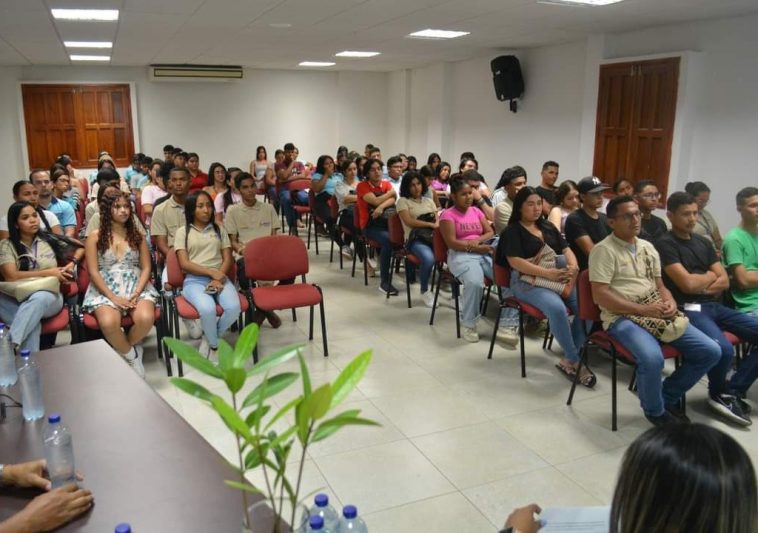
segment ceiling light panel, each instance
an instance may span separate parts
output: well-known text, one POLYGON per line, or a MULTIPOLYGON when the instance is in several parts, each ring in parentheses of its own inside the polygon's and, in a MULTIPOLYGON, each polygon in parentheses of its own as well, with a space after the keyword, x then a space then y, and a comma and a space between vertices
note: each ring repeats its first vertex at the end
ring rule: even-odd
POLYGON ((64 45, 69 48, 84 48, 105 49, 109 49, 113 47, 113 42, 93 41, 64 41, 64 45))
POLYGON ((538 3, 544 4, 565 5, 573 6, 596 7, 608 5, 618 3, 624 0, 538 0, 538 3))
POLYGON ((119 10, 88 9, 51 9, 52 14, 55 19, 60 20, 91 21, 117 21, 119 17, 119 10))
POLYGON ((299 63, 299 66, 310 67, 326 67, 333 66, 337 63, 331 62, 308 61, 304 61, 299 63))
POLYGON ((373 57, 380 55, 380 52, 362 51, 345 51, 334 54, 338 57, 364 58, 368 58, 373 57))
POLYGON ((69 56, 72 61, 110 61, 111 56, 90 55, 79 55, 74 54, 69 56))
POLYGON ((433 29, 427 29, 415 32, 408 35, 407 37, 429 39, 449 39, 461 37, 470 34, 470 32, 460 31, 456 31, 433 29))

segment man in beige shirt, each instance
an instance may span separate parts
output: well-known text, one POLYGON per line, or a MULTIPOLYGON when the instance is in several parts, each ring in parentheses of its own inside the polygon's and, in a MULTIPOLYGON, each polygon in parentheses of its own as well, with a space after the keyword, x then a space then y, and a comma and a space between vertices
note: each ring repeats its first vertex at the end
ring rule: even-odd
POLYGON ((498 235, 502 233, 508 224, 512 212, 513 202, 517 194, 527 184, 527 178, 521 171, 522 167, 511 167, 505 171, 502 180, 502 186, 506 192, 506 198, 497 204, 494 209, 494 217, 495 233, 498 235))

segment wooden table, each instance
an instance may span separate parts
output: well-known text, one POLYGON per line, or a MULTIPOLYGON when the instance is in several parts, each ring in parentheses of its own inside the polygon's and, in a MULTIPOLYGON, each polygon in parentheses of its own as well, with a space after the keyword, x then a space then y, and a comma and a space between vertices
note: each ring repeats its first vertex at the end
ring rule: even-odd
MULTIPOLYGON (((46 413, 59 412, 63 422, 72 430, 76 468, 86 476, 81 485, 93 491, 96 503, 91 511, 68 525, 61 531, 96 531, 100 533, 112 531, 118 523, 129 522, 136 533, 177 531, 196 532, 240 532, 242 520, 241 493, 225 486, 223 481, 235 476, 226 461, 104 342, 100 340, 46 350, 34 356, 40 365, 46 413)), ((19 408, 9 408, 7 420, 0 422, 0 463, 16 463, 43 457, 41 433, 47 418, 30 423, 24 421, 19 408)), ((34 493, 17 489, 0 493, 0 521, 24 507, 34 493)), ((8 391, 15 398, 20 399, 18 384, 8 391)))

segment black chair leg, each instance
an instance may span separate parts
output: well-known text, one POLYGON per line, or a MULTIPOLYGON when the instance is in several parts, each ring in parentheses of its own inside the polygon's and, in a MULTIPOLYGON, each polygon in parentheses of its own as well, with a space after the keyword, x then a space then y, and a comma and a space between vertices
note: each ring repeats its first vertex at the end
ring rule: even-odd
POLYGON ((310 306, 309 321, 309 340, 313 340, 313 335, 314 313, 314 306, 310 306))
MULTIPOLYGON (((389 278, 388 282, 389 286, 392 286, 393 277, 397 260, 393 253, 391 260, 389 271, 389 278)), ((390 296, 390 294, 389 289, 386 294, 386 299, 389 300, 390 296)))
POLYGON ((437 263, 434 264, 431 276, 432 280, 434 280, 436 274, 438 274, 438 279, 435 286, 434 300, 429 323, 430 326, 433 325, 434 321, 435 314, 438 302, 440 286, 441 282, 442 272, 437 263))
POLYGON ((611 345, 612 365, 612 411, 612 431, 617 431, 617 358, 615 348, 611 345))
POLYGON ((583 365, 586 366, 587 362, 586 360, 588 351, 586 342, 582 347, 580 351, 580 356, 579 363, 576 369, 569 396, 567 401, 567 405, 571 405, 576 388, 576 387, 579 382, 580 373, 583 365))
POLYGON ((407 297, 407 304, 409 309, 412 308, 411 299, 410 286, 410 282, 409 278, 408 269, 409 264, 407 258, 405 260, 405 278, 407 297))
POLYGON ((461 339, 460 324, 459 297, 460 289, 460 285, 456 279, 453 283, 453 291, 455 303, 455 310, 456 330, 457 338, 461 339))
POLYGON ((324 353, 324 357, 328 357, 328 344, 326 327, 325 312, 324 302, 323 298, 323 294, 320 287, 316 286, 317 290, 321 293, 321 299, 319 303, 320 317, 321 321, 322 337, 324 353))
POLYGON ((501 304, 498 309, 498 313, 495 321, 488 354, 488 359, 492 359, 493 352, 495 341, 500 319, 502 314, 503 308, 501 304))
MULTIPOLYGON (((310 226, 314 227, 313 228, 313 232, 314 236, 315 244, 316 255, 319 255, 318 233, 318 229, 317 229, 315 221, 309 224, 309 235, 310 233, 310 226)), ((311 219, 312 221, 312 216, 311 219)))
POLYGON ((292 310, 292 314, 293 322, 297 322, 297 319, 296 310, 294 307, 292 310))
POLYGON ((523 311, 519 308, 519 326, 520 346, 521 368, 521 378, 526 378, 525 349, 525 343, 524 339, 525 335, 524 328, 524 320, 523 311))

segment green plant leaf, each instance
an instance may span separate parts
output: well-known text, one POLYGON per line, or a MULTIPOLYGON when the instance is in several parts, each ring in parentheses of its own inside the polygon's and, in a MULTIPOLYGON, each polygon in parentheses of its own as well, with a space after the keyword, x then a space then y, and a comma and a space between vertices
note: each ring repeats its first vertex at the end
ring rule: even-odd
POLYGON ((370 362, 372 357, 372 350, 367 350, 356 357, 342 370, 332 385, 332 392, 331 407, 334 408, 345 399, 363 377, 370 362))
POLYGON ((380 424, 370 419, 356 418, 337 418, 328 420, 319 425, 317 429, 314 431, 311 442, 317 442, 326 438, 345 426, 353 425, 376 426, 380 426, 380 424))
POLYGON ((224 372, 224 378, 228 388, 234 395, 243 387, 245 382, 247 378, 247 375, 244 369, 234 368, 227 368, 224 372))
POLYGON ((184 363, 198 370, 204 374, 220 379, 224 378, 223 374, 219 368, 212 362, 203 356, 192 346, 177 339, 170 337, 164 337, 163 341, 170 350, 184 363))
POLYGON ((314 421, 323 418, 328 411, 332 403, 332 391, 330 383, 325 383, 315 390, 312 393, 309 403, 309 415, 314 421))
POLYGON ((298 437, 301 444, 305 445, 308 436, 309 422, 309 398, 302 398, 302 401, 297 404, 295 410, 295 415, 298 437))
POLYGON ((292 400, 286 404, 269 420, 264 429, 268 429, 302 401, 302 397, 297 397, 292 400))
POLYGON ((250 376, 266 372, 273 367, 285 362, 293 357, 297 355, 298 351, 301 347, 301 345, 294 345, 285 347, 280 350, 261 359, 246 373, 250 376))
POLYGON ((218 356, 219 368, 223 371, 232 368, 233 358, 233 348, 223 339, 219 339, 218 352, 218 356))
POLYGON ((263 405, 248 414, 245 420, 246 425, 252 428, 257 426, 260 421, 266 416, 271 409, 271 405, 263 405))
MULTIPOLYGON (((300 376, 296 373, 292 372, 288 372, 275 375, 265 378, 266 382, 264 400, 279 393, 293 383, 300 376)), ((259 398, 264 392, 264 387, 262 382, 245 398, 242 404, 242 408, 249 407, 257 403, 259 398)))
POLYGON ((229 480, 225 480, 225 484, 230 487, 245 491, 250 493, 257 494, 264 494, 263 492, 252 485, 246 483, 242 483, 235 481, 229 480))
POLYGON ((243 368, 248 359, 252 356, 253 351, 257 343, 259 335, 259 325, 253 322, 244 328, 235 344, 232 362, 232 366, 236 368, 243 368))
POLYGON ((246 440, 251 442, 254 441, 249 428, 245 423, 245 422, 235 410, 219 396, 214 395, 211 399, 212 406, 229 427, 235 431, 246 440))
POLYGON ((299 362, 303 384, 303 395, 305 399, 308 399, 311 393, 311 384, 310 375, 304 358, 300 350, 298 350, 297 355, 299 362))
POLYGON ((181 390, 192 396, 210 403, 213 394, 201 385, 191 380, 184 378, 175 378, 170 378, 172 384, 181 390))
POLYGON ((296 430, 297 430, 297 426, 292 426, 280 434, 275 436, 270 442, 270 447, 274 448, 279 446, 293 436, 296 430))

